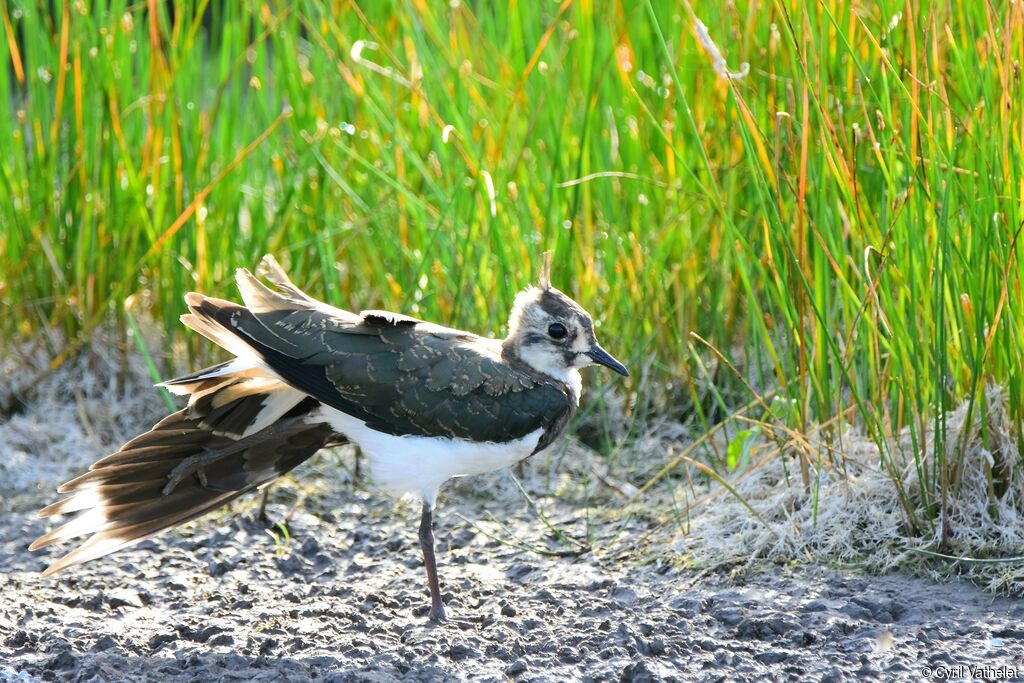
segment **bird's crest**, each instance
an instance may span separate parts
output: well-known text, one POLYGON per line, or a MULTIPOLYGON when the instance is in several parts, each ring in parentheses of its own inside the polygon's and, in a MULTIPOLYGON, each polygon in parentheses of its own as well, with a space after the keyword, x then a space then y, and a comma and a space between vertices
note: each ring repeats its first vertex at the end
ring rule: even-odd
POLYGON ((538 287, 542 290, 547 290, 551 288, 550 275, 551 275, 552 251, 546 251, 541 255, 542 261, 538 281, 538 287))

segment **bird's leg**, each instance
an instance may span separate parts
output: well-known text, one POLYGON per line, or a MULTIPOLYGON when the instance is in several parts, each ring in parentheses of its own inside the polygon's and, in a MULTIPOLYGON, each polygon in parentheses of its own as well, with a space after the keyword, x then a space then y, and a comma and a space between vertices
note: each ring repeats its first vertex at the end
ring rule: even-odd
POLYGON ((516 477, 522 481, 525 477, 525 459, 518 461, 515 466, 516 477))
POLYGON ((357 488, 362 481, 362 451, 357 447, 355 451, 353 475, 353 488, 357 488))
POLYGON ((443 621, 445 617, 445 612, 440 592, 434 549, 434 542, 432 528, 432 507, 424 500, 422 507, 422 513, 419 531, 419 538, 425 566, 431 598, 431 607, 427 617, 432 621, 443 621))
POLYGON ((266 513, 266 509, 269 495, 270 485, 264 486, 262 499, 258 514, 258 520, 262 523, 269 526, 269 519, 266 513))

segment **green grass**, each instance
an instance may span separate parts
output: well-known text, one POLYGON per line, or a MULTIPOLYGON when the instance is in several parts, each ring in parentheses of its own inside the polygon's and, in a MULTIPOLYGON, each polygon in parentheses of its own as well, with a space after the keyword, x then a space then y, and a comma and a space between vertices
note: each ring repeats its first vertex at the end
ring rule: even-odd
MULTIPOLYGON (((182 295, 192 289, 232 298, 231 273, 273 251, 312 292, 341 306, 393 308, 499 335, 513 294, 534 275, 542 250, 555 250, 555 282, 597 314, 603 345, 639 369, 631 383, 633 415, 697 420, 707 430, 741 406, 780 439, 841 416, 872 436, 898 488, 907 464, 919 470, 921 501, 900 488, 911 527, 924 533, 938 520, 962 473, 941 448, 942 414, 962 401, 980 402, 986 381, 1005 386, 1019 431, 1024 313, 1016 236, 1023 219, 1024 15, 1020 3, 847 2, 697 3, 693 6, 733 71, 750 62, 745 79, 719 79, 684 6, 667 2, 254 2, 182 1, 173 16, 166 2, 11 0, 0 8, 0 89, 9 95, 0 115, 0 338, 12 344, 48 329, 54 364, 79 351, 100 324, 127 326, 126 301, 148 309, 178 341, 182 295), (893 435, 908 427, 917 445, 909 455, 892 453, 893 435), (935 457, 927 457, 923 435, 932 428, 940 433, 935 457), (378 44, 353 58, 357 40, 378 44)), ((842 466, 829 449, 803 449, 803 482, 815 468, 842 466)), ((721 476, 738 465, 740 449, 706 464, 721 476)))

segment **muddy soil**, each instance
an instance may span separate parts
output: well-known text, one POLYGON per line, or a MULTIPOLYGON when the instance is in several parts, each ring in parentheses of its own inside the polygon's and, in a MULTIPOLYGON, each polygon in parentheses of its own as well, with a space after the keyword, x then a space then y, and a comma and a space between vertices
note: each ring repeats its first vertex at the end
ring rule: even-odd
POLYGON ((273 488, 269 516, 289 523, 270 534, 256 516, 257 497, 122 552, 43 580, 38 573, 60 548, 29 554, 26 546, 53 522, 36 518, 35 510, 54 499, 53 489, 163 409, 155 400, 133 417, 102 402, 76 400, 55 391, 50 402, 0 422, 0 619, 0 681, 359 681, 428 680, 543 681, 588 680, 919 680, 924 676, 969 678, 985 665, 989 674, 1024 674, 1024 602, 992 597, 969 583, 937 583, 901 575, 869 576, 853 569, 751 563, 689 568, 673 554, 675 529, 660 513, 622 515, 622 504, 552 472, 583 472, 593 465, 574 461, 581 449, 560 450, 557 458, 527 465, 527 499, 503 472, 462 481, 444 491, 437 517, 438 557, 449 621, 437 626, 426 621, 428 598, 416 535, 418 507, 386 498, 352 477, 352 453, 324 453, 273 488))
MULTIPOLYGON (((49 580, 37 577, 45 559, 24 549, 46 526, 27 511, 11 514, 0 532, 0 680, 322 681, 461 680, 760 680, 764 678, 835 681, 851 678, 918 678, 924 666, 1024 666, 1024 603, 990 597, 969 584, 937 584, 901 576, 870 577, 833 569, 769 566, 698 571, 677 569, 668 563, 611 562, 593 551, 577 556, 545 556, 491 538, 456 515, 478 519, 484 507, 506 524, 506 531, 540 544, 539 522, 524 506, 509 502, 449 501, 439 523, 440 559, 450 621, 438 626, 426 622, 427 598, 415 535, 415 510, 367 493, 348 493, 330 512, 293 514, 288 541, 274 540, 250 510, 233 517, 223 514, 49 580)), ((566 532, 580 531, 583 520, 565 527, 566 532)))

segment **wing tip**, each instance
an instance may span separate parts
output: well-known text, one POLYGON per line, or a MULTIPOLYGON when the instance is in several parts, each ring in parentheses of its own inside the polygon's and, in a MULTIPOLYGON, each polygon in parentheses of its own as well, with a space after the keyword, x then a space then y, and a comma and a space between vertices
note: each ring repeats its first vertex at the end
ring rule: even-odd
POLYGON ((237 267, 235 270, 235 276, 236 282, 243 280, 250 281, 256 279, 254 275, 247 268, 243 267, 237 267))
POLYGON ((54 529, 53 529, 37 538, 28 546, 28 550, 31 552, 50 546, 60 541, 61 539, 60 533, 64 527, 63 525, 54 529))
POLYGON ((272 282, 279 285, 283 283, 288 285, 292 284, 290 279, 281 265, 271 253, 267 253, 262 258, 256 269, 256 274, 266 278, 272 282))
POLYGON ((48 578, 70 567, 81 564, 94 558, 87 557, 83 551, 85 544, 63 555, 49 564, 45 569, 40 572, 40 578, 48 578))
POLYGON ((236 283, 247 308, 254 313, 285 310, 293 310, 300 307, 295 300, 281 293, 270 288, 261 281, 246 268, 237 268, 235 277, 236 283))
POLYGON ((47 578, 52 576, 60 571, 66 567, 61 565, 59 561, 48 566, 47 568, 40 572, 40 578, 47 578))
POLYGON ((62 499, 50 504, 38 511, 37 516, 39 518, 46 518, 57 514, 68 499, 62 499))

